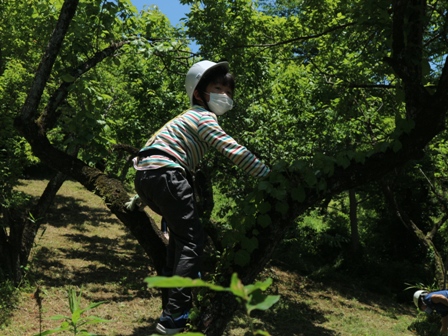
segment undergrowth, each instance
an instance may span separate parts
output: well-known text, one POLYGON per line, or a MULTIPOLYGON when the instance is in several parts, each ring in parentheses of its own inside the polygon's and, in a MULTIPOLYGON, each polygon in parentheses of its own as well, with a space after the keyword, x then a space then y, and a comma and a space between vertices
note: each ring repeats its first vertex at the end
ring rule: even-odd
POLYGON ((20 292, 14 285, 11 281, 7 280, 0 282, 0 330, 4 326, 9 324, 11 318, 13 314, 14 310, 19 304, 20 292))

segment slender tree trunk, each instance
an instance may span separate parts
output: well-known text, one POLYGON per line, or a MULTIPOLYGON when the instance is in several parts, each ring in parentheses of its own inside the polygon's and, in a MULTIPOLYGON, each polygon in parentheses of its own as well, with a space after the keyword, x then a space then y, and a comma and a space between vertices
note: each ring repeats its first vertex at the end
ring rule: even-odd
POLYGON ((26 219, 21 218, 18 212, 13 209, 9 209, 3 213, 4 221, 9 228, 9 235, 2 231, 1 238, 0 251, 1 265, 0 263, 2 276, 12 281, 16 285, 18 285, 22 276, 20 265, 20 258, 21 234, 23 230, 24 223, 26 219))
POLYGON ((38 231, 41 225, 41 221, 46 215, 49 209, 54 203, 55 196, 67 178, 65 174, 57 172, 53 178, 48 183, 36 206, 32 209, 31 213, 35 219, 28 219, 24 225, 20 255, 20 264, 22 267, 26 265, 38 231))
POLYGON ((444 285, 445 273, 445 267, 441 256, 433 242, 431 237, 425 234, 412 220, 405 211, 403 211, 397 202, 389 185, 383 184, 383 192, 391 208, 395 211, 397 216, 407 229, 414 234, 415 238, 425 246, 428 250, 432 251, 434 259, 434 266, 435 278, 440 289, 444 285))
POLYGON ((351 243, 352 251, 355 255, 358 253, 360 245, 360 238, 359 233, 358 226, 357 207, 358 205, 356 197, 356 193, 354 189, 350 189, 349 192, 349 209, 350 207, 349 213, 351 233, 351 243))
POLYGON ((446 270, 448 269, 448 254, 445 259, 444 267, 445 267, 443 287, 442 288, 446 289, 447 287, 446 288, 447 280, 447 274, 446 270))
POLYGON ((36 206, 30 212, 30 216, 22 211, 19 212, 15 210, 8 212, 7 220, 7 224, 10 228, 9 237, 3 230, 0 236, 1 241, 0 248, 0 264, 4 273, 9 275, 9 279, 17 286, 22 281, 23 275, 23 268, 27 265, 30 253, 33 246, 36 235, 40 226, 41 219, 45 216, 50 206, 54 203, 54 199, 58 191, 66 179, 65 175, 58 172, 48 183, 36 206))

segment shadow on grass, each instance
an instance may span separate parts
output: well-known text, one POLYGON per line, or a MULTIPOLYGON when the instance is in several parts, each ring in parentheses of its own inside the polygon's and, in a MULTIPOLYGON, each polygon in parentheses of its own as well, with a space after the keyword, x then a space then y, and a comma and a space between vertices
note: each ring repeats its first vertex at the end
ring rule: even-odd
MULTIPOLYGON (((86 281, 91 282, 100 282, 119 277, 125 272, 132 274, 138 274, 138 270, 148 273, 148 269, 151 265, 150 259, 146 257, 145 253, 136 240, 119 221, 112 216, 109 210, 90 206, 84 199, 80 199, 58 195, 55 200, 55 204, 50 210, 45 219, 46 225, 56 228, 66 228, 71 230, 61 235, 66 239, 83 246, 81 248, 68 244, 57 249, 68 259, 79 259, 102 265, 101 267, 90 266, 91 272, 80 271, 74 270, 82 275, 78 282, 86 281), (106 235, 111 226, 126 230, 118 237, 114 236, 110 237, 88 234, 92 227, 103 228, 106 235)), ((49 266, 53 263, 51 252, 44 249, 36 254, 36 259, 40 261, 42 267, 49 266)), ((51 276, 47 280, 51 281, 51 276)))
POLYGON ((147 319, 146 318, 145 323, 148 326, 142 326, 134 328, 131 335, 134 336, 145 336, 150 335, 157 334, 155 329, 158 321, 158 319, 147 319))
POLYGON ((435 313, 431 315, 427 315, 421 312, 417 317, 416 321, 412 323, 409 329, 417 336, 431 336, 440 334, 440 329, 441 325, 440 316, 435 313))
MULTIPOLYGON (((143 255, 144 252, 139 253, 135 253, 119 250, 124 244, 111 239, 100 237, 84 237, 81 235, 77 235, 78 242, 81 238, 89 243, 82 249, 66 247, 58 249, 63 253, 65 262, 60 261, 50 249, 43 247, 35 254, 33 268, 39 271, 34 276, 47 285, 53 287, 63 287, 67 285, 81 286, 87 283, 92 284, 104 285, 109 283, 118 284, 126 289, 142 291, 145 286, 143 280, 149 275, 150 260, 143 255), (67 266, 70 261, 82 260, 83 266, 67 266)), ((123 295, 123 300, 130 296, 123 295)), ((132 245, 126 241, 125 246, 132 245)), ((133 247, 138 250, 137 246, 133 247)))
POLYGON ((107 283, 114 286, 114 300, 129 300, 128 290, 138 291, 135 295, 144 297, 148 296, 144 280, 150 272, 151 262, 135 238, 128 233, 121 222, 114 218, 108 210, 96 207, 90 207, 87 200, 58 195, 53 206, 45 218, 47 229, 51 227, 57 229, 54 240, 61 240, 53 247, 42 246, 36 250, 32 262, 33 278, 51 287, 80 286, 87 284, 103 285, 105 289, 103 292, 107 292, 107 283), (120 290, 123 294, 117 293, 117 286, 120 290))
POLYGON ((54 204, 48 213, 45 218, 49 225, 57 228, 66 227, 68 223, 80 231, 85 230, 85 224, 96 226, 99 225, 112 224, 117 222, 111 216, 109 209, 95 208, 91 207, 85 200, 60 195, 56 195, 54 204))
POLYGON ((271 335, 308 336, 328 336, 337 335, 338 333, 321 326, 320 325, 327 321, 325 314, 331 313, 319 310, 304 302, 298 302, 295 300, 289 300, 287 296, 282 296, 279 302, 273 308, 273 310, 265 311, 256 311, 253 315, 253 317, 263 322, 260 326, 256 324, 257 329, 267 330, 271 335))

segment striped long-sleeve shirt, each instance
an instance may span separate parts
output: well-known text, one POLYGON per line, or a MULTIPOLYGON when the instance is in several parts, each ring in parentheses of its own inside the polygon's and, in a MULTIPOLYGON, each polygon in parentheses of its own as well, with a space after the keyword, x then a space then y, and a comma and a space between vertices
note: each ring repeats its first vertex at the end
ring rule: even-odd
POLYGON ((186 169, 191 172, 194 172, 197 165, 210 147, 214 147, 244 171, 254 176, 263 177, 269 174, 270 169, 257 158, 244 146, 240 145, 219 126, 216 115, 199 106, 195 106, 168 122, 148 140, 141 152, 150 149, 158 149, 176 158, 177 162, 171 160, 165 156, 155 155, 134 159, 134 169, 141 170, 157 169, 162 167, 179 169, 186 169))

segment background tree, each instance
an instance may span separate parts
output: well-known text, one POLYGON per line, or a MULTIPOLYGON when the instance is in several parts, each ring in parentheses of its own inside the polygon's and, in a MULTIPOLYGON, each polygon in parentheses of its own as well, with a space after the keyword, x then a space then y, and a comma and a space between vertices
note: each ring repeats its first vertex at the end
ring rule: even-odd
MULTIPOLYGON (((443 56, 446 51, 443 35, 436 32, 430 22, 445 25, 440 15, 447 9, 440 7, 427 7, 426 3, 408 1, 389 3, 358 2, 350 4, 332 1, 291 4, 285 12, 281 2, 277 2, 265 13, 255 10, 251 3, 244 1, 228 3, 224 1, 216 3, 183 1, 192 5, 188 23, 189 32, 201 44, 206 45, 212 35, 219 43, 202 51, 227 59, 233 64, 240 84, 238 98, 241 104, 237 119, 247 111, 253 112, 247 120, 255 120, 264 136, 249 142, 260 151, 275 156, 273 161, 283 158, 291 164, 288 184, 277 180, 275 173, 271 177, 272 184, 263 183, 261 188, 279 200, 266 209, 262 203, 258 204, 265 223, 269 223, 269 229, 275 231, 269 217, 284 234, 277 219, 294 211, 303 212, 294 200, 309 202, 315 195, 319 200, 330 199, 339 193, 335 189, 345 190, 370 180, 380 178, 407 161, 421 158, 427 142, 444 129, 443 94, 439 87, 445 81, 443 56), (286 195, 290 197, 289 207, 284 206, 286 195), (277 214, 270 213, 274 209, 279 210, 277 214), (298 177, 293 170, 301 171, 298 177), (263 150, 259 147, 279 150, 263 150), (279 192, 279 186, 287 190, 279 192), (274 10, 279 3, 279 11, 274 10), (271 140, 275 145, 267 145, 271 140), (297 180, 303 182, 297 186, 297 180)), ((257 253, 270 243, 260 239, 256 243, 242 249, 246 254, 234 249, 236 257, 244 256, 255 264, 265 260, 263 253, 257 253), (255 244, 255 253, 249 253, 255 244)), ((241 230, 241 221, 236 220, 234 230, 253 231, 254 222, 241 230)), ((248 211, 242 204, 240 216, 252 216, 257 210, 248 211)), ((246 127, 247 123, 237 121, 236 125, 246 127)), ((267 235, 274 240, 275 233, 270 231, 267 235)), ((257 133, 248 127, 252 136, 257 133)))
MULTIPOLYGON (((341 193, 387 176, 394 170, 423 157, 427 147, 444 130, 448 101, 448 71, 445 62, 446 46, 444 35, 446 4, 413 0, 392 2, 334 1, 296 3, 283 10, 283 5, 263 11, 249 0, 187 2, 192 9, 187 21, 188 33, 199 43, 201 56, 210 60, 229 59, 239 84, 237 95, 239 108, 221 121, 225 129, 232 127, 232 134, 273 166, 273 173, 264 182, 245 178, 219 157, 211 157, 210 164, 220 165, 213 177, 217 190, 231 200, 232 210, 225 224, 219 228, 221 256, 212 276, 226 286, 231 272, 237 271, 245 283, 252 282, 267 263, 282 240, 297 229, 297 218, 310 214, 323 204, 345 205, 341 193)), ((186 104, 181 83, 190 63, 190 51, 182 43, 181 32, 168 29, 159 13, 136 14, 129 2, 66 0, 61 8, 52 2, 54 32, 47 32, 48 41, 21 109, 15 125, 42 162, 57 171, 76 180, 104 199, 109 208, 130 230, 151 258, 156 270, 160 271, 163 263, 164 244, 154 223, 144 212, 127 212, 123 207, 129 196, 124 184, 115 178, 121 165, 114 154, 110 154, 106 145, 128 139, 130 144, 139 147, 153 130, 145 127, 151 122, 164 123, 155 117, 186 104), (122 92, 119 78, 133 83, 129 92, 122 92), (160 81, 152 69, 164 69, 167 80, 160 81), (131 55, 141 55, 149 59, 133 59, 131 55), (123 60, 113 67, 109 60, 123 60), (99 162, 106 166, 97 168, 99 162)), ((197 326, 209 335, 220 335, 237 303, 224 294, 208 294, 201 303, 202 313, 197 326)), ((13 241, 3 232, 9 246, 22 247, 18 242, 28 242, 20 253, 24 262, 38 227, 35 223, 14 217, 8 224, 20 239, 13 241)), ((342 222, 330 212, 334 223, 342 222)), ((342 226, 337 232, 348 235, 342 226)))
MULTIPOLYGON (((143 12, 139 16, 129 1, 116 2, 108 1, 83 1, 72 3, 67 12, 76 10, 75 20, 69 25, 67 20, 62 14, 59 22, 66 20, 67 30, 63 44, 61 35, 54 38, 59 45, 48 45, 46 59, 41 63, 39 75, 22 112, 31 120, 34 115, 40 133, 52 144, 51 148, 71 156, 70 161, 77 157, 89 168, 94 167, 111 172, 112 176, 126 175, 126 161, 121 153, 112 153, 112 146, 125 139, 128 144, 139 146, 150 133, 163 122, 161 117, 166 118, 182 101, 177 90, 173 89, 180 77, 176 76, 170 80, 161 80, 161 73, 176 73, 176 66, 184 66, 185 59, 176 59, 170 55, 180 53, 188 56, 188 51, 164 15, 158 11, 143 12)), ((1 265, 4 275, 19 283, 40 222, 66 176, 67 169, 60 169, 37 204, 24 205, 12 190, 22 173, 20 155, 25 154, 22 161, 31 163, 38 159, 25 149, 26 142, 17 137, 11 138, 13 118, 25 100, 26 85, 30 85, 32 78, 29 74, 34 71, 45 42, 27 44, 28 40, 48 38, 62 9, 58 1, 38 1, 32 6, 22 3, 17 7, 4 9, 11 14, 3 17, 11 31, 26 32, 11 39, 10 56, 3 52, 5 68, 2 77, 4 98, 5 118, 11 127, 2 130, 2 136, 8 139, 5 159, 10 160, 4 165, 14 173, 4 177, 11 179, 5 186, 5 200, 2 204, 3 222, 1 253, 1 265), (24 45, 24 54, 17 50, 16 45, 24 45), (30 15, 27 25, 20 26, 30 15), (28 54, 34 56, 34 60, 27 58, 28 54), (25 161, 26 155, 32 160, 25 161), (27 49, 31 44, 32 52, 27 49)), ((163 249, 163 243, 158 239, 151 247, 163 249)), ((47 159, 40 157, 42 164, 48 164, 47 159)), ((57 161, 57 156, 49 159, 57 161)), ((127 192, 120 186, 122 193, 127 192)))

